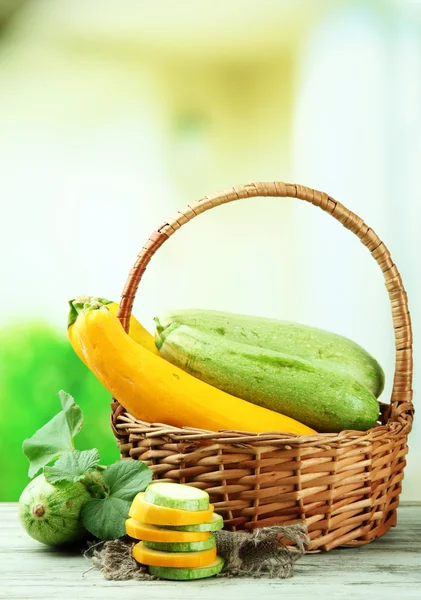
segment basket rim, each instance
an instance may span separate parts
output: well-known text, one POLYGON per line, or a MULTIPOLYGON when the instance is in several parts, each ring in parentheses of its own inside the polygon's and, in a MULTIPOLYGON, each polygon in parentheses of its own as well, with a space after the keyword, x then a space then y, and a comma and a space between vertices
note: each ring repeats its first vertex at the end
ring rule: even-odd
POLYGON ((149 438, 166 437, 177 442, 188 442, 200 444, 206 441, 212 441, 219 444, 236 444, 256 446, 302 446, 313 447, 356 444, 367 446, 387 432, 394 436, 408 435, 412 428, 413 416, 408 413, 403 413, 396 422, 389 419, 383 424, 379 423, 366 431, 352 430, 345 430, 335 433, 319 433, 307 435, 302 435, 277 431, 266 431, 258 433, 227 429, 215 431, 189 427, 178 427, 163 423, 151 423, 137 419, 122 407, 118 402, 114 401, 112 405, 111 425, 116 438, 129 434, 133 440, 138 434, 140 438, 149 438))

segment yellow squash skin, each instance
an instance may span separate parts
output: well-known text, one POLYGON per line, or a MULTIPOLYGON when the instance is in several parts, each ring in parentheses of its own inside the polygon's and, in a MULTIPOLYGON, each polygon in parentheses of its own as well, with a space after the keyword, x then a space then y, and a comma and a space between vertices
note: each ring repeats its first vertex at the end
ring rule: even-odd
POLYGON ((221 429, 233 429, 251 432, 278 431, 307 435, 315 433, 312 429, 290 418, 240 399, 215 388, 199 380, 146 349, 126 334, 119 321, 106 306, 101 306, 97 303, 80 311, 74 324, 72 334, 76 337, 87 364, 100 381, 131 415, 141 420, 164 423, 179 427, 186 426, 217 431, 221 429))
MULTIPOLYGON (((130 317, 129 336, 139 344, 154 354, 159 356, 159 352, 154 342, 154 338, 137 320, 133 315, 130 317)), ((74 320, 72 319, 67 330, 69 339, 72 346, 79 358, 86 364, 86 360, 80 347, 79 341, 77 337, 74 333, 74 320)), ((73 310, 73 302, 80 304, 81 300, 87 300, 87 303, 92 303, 92 301, 98 301, 101 299, 86 296, 82 296, 69 302, 69 303, 73 310)), ((102 302, 114 316, 116 315, 119 307, 118 303, 106 301, 107 303, 102 302)))
POLYGON ((147 548, 142 542, 138 542, 133 548, 132 553, 133 558, 139 563, 147 565, 180 568, 193 568, 207 566, 216 560, 216 547, 208 550, 196 552, 164 552, 147 548))
POLYGON ((135 539, 145 541, 173 543, 187 543, 207 540, 212 536, 210 531, 200 532, 176 531, 141 522, 132 518, 128 518, 125 523, 127 535, 135 539))
POLYGON ((208 509, 203 511, 192 511, 170 508, 152 504, 144 500, 144 493, 140 492, 135 497, 131 505, 129 512, 129 517, 141 522, 153 525, 170 526, 180 526, 193 525, 207 523, 212 517, 214 511, 214 507, 211 503, 208 509))

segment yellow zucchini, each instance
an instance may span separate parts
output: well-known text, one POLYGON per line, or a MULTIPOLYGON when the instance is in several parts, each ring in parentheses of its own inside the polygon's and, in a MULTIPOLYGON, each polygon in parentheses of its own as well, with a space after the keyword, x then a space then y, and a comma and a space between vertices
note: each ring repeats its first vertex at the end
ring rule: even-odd
MULTIPOLYGON (((88 296, 80 296, 69 301, 70 308, 68 320, 68 336, 72 346, 79 358, 86 364, 86 360, 80 347, 79 341, 77 337, 74 333, 74 324, 80 311, 86 305, 91 306, 95 303, 106 306, 112 315, 116 315, 119 307, 118 303, 113 302, 105 299, 88 296)), ((131 315, 129 329, 129 336, 135 341, 154 354, 158 355, 159 352, 154 342, 154 338, 137 320, 133 315, 131 315)))
POLYGON ((214 509, 212 503, 207 510, 197 511, 192 511, 170 508, 152 504, 145 501, 143 492, 137 494, 133 501, 129 512, 129 516, 138 521, 145 523, 156 525, 168 525, 172 526, 177 525, 193 525, 205 523, 211 519, 214 509))
POLYGON ((135 539, 147 541, 167 543, 188 543, 207 540, 211 537, 211 533, 208 531, 199 531, 191 532, 185 531, 169 530, 149 524, 141 522, 132 518, 126 519, 126 531, 127 535, 135 539))
POLYGON ((173 567, 180 568, 199 567, 206 566, 212 563, 216 560, 217 552, 216 547, 207 550, 195 552, 165 552, 147 548, 141 541, 133 547, 132 555, 135 560, 142 564, 163 567, 173 567))
POLYGON ((89 367, 102 383, 130 414, 141 420, 164 423, 179 427, 187 426, 217 431, 221 429, 232 429, 252 432, 279 431, 307 435, 315 433, 312 429, 293 419, 230 395, 196 378, 146 349, 126 334, 119 321, 106 306, 99 302, 86 303, 78 314, 72 333, 76 338, 89 367))

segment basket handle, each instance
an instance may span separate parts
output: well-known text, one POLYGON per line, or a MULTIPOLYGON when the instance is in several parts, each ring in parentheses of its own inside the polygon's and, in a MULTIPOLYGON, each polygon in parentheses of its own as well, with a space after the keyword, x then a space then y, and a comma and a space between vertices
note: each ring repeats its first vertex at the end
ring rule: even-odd
POLYGON ((133 303, 142 276, 151 258, 163 243, 181 227, 200 214, 219 205, 245 198, 261 196, 298 198, 319 207, 339 221, 345 227, 357 235, 362 243, 368 248, 382 270, 391 303, 395 340, 396 357, 394 381, 390 404, 384 416, 392 421, 398 421, 401 414, 413 414, 412 395, 412 331, 406 293, 398 270, 391 257, 387 248, 374 231, 366 225, 362 219, 325 193, 299 185, 280 182, 259 182, 234 187, 206 196, 188 205, 173 216, 151 235, 141 250, 129 275, 123 291, 118 312, 118 316, 125 330, 128 330, 133 303))

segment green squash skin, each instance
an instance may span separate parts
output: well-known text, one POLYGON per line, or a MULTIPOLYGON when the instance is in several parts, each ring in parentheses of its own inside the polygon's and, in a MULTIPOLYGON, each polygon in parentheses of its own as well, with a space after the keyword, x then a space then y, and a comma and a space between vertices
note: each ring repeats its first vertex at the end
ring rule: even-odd
POLYGON ((337 432, 347 429, 364 431, 376 424, 379 414, 379 405, 373 394, 359 383, 351 378, 325 369, 302 359, 285 355, 274 351, 236 342, 213 333, 184 325, 172 326, 158 335, 161 356, 192 375, 230 394, 298 420, 319 432, 337 432))
POLYGON ((159 482, 156 482, 149 485, 145 491, 144 500, 149 503, 166 507, 192 511, 197 511, 208 510, 209 506, 209 495, 201 490, 194 491, 198 494, 197 498, 184 499, 171 497, 169 491, 167 496, 163 494, 160 488, 159 482))
POLYGON ((214 548, 216 545, 215 537, 212 534, 209 539, 195 542, 171 542, 157 542, 145 541, 143 542, 146 547, 160 551, 167 552, 191 552, 202 551, 214 548))
POLYGON ((201 524, 182 526, 158 526, 158 527, 166 529, 182 531, 217 531, 223 528, 224 522, 222 516, 216 513, 213 513, 211 520, 208 522, 201 524))
POLYGON ((378 399, 383 390, 385 382, 384 372, 378 362, 359 345, 345 337, 320 329, 287 321, 208 310, 188 309, 189 310, 170 311, 155 319, 158 335, 170 326, 180 324, 207 331, 225 339, 275 351, 293 357, 301 358, 315 365, 338 374, 351 377, 365 387, 378 399))
POLYGON ((19 500, 19 516, 22 526, 32 538, 44 544, 52 546, 58 546, 71 543, 85 539, 88 534, 82 524, 80 516, 81 506, 92 497, 83 484, 64 482, 52 485, 46 481, 44 475, 40 475, 29 483, 23 492, 19 500))
POLYGON ((151 566, 148 567, 149 573, 161 579, 176 580, 190 580, 206 578, 218 574, 222 569, 224 565, 224 559, 218 556, 214 562, 207 566, 192 568, 163 567, 151 566))

